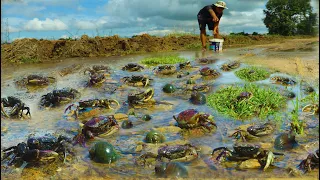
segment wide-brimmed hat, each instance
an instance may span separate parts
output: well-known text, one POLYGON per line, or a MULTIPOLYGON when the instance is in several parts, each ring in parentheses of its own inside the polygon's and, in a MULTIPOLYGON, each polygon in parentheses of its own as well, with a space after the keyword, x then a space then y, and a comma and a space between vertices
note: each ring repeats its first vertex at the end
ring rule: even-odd
POLYGON ((220 8, 229 9, 226 7, 226 3, 223 1, 217 1, 214 5, 217 7, 222 7, 220 8))

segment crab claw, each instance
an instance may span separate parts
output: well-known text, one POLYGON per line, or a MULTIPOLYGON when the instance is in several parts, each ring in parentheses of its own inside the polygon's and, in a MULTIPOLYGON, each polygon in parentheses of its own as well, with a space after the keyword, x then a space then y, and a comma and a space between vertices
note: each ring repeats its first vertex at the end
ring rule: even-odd
POLYGON ((263 169, 264 172, 274 161, 275 155, 270 151, 268 151, 267 156, 266 164, 263 169))
POLYGON ((116 100, 110 99, 112 100, 109 100, 110 105, 108 105, 109 110, 110 109, 114 109, 118 107, 120 107, 120 105, 118 101, 116 100), (116 105, 116 107, 114 108, 111 107, 110 104, 111 106, 114 102, 116 105))
POLYGON ((3 103, 1 103, 1 112, 5 117, 9 118, 9 115, 5 112, 3 103))
POLYGON ((41 162, 49 162, 54 160, 60 155, 56 152, 51 150, 44 150, 32 149, 34 150, 30 150, 22 157, 23 159, 24 160, 28 162, 36 161, 41 162))

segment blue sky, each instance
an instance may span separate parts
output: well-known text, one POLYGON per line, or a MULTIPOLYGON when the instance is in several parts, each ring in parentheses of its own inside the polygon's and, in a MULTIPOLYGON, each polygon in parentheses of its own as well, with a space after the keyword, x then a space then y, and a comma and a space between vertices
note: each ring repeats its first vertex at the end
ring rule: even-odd
MULTIPOLYGON (((9 37, 10 41, 19 38, 35 38, 54 39, 70 37, 79 37, 84 34, 91 36, 108 36, 116 34, 125 37, 130 37, 137 34, 148 33, 154 35, 164 35, 174 31, 181 31, 199 33, 198 23, 196 16, 199 10, 206 5, 212 4, 216 1, 208 0, 1 0, 1 6, 2 40, 8 38, 5 32, 9 32, 9 37)), ((263 11, 268 0, 225 0, 229 9, 225 10, 224 15, 221 20, 220 27, 220 33, 225 34, 244 31, 250 33, 254 32, 265 33, 268 31, 262 21, 264 16, 263 11)), ((312 0, 311 4, 316 12, 318 12, 319 6, 319 0, 312 0)))

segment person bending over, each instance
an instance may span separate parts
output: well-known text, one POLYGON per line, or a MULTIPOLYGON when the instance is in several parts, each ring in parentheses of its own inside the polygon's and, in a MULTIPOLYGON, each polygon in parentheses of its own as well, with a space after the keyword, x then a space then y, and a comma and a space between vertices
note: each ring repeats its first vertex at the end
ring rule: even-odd
POLYGON ((218 1, 214 4, 205 6, 199 12, 197 16, 200 30, 200 37, 202 45, 202 50, 205 51, 206 49, 206 25, 208 25, 209 30, 213 30, 212 31, 214 38, 221 38, 219 34, 219 23, 223 14, 224 9, 229 9, 226 7, 226 3, 223 1, 218 1))

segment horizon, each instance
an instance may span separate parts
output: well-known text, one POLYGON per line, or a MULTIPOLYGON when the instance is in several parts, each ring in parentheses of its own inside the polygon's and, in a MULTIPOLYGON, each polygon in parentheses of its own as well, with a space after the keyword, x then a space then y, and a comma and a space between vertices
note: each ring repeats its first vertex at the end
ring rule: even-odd
MULTIPOLYGON (((90 37, 119 35, 121 37, 131 37, 135 35, 147 34, 159 36, 163 36, 173 33, 186 33, 199 34, 198 22, 196 16, 199 10, 206 5, 212 4, 216 1, 208 0, 201 0, 197 1, 193 0, 178 1, 163 0, 153 1, 153 6, 149 6, 148 0, 98 0, 94 1, 78 0, 50 0, 46 1, 34 0, 2 0, 1 11, 1 35, 2 39, 9 39, 9 43, 17 39, 28 38, 45 39, 78 38, 85 34, 90 37), (10 36, 4 37, 6 32, 10 36)), ((254 32, 265 35, 268 31, 262 20, 264 17, 263 11, 268 0, 238 0, 243 3, 232 4, 233 0, 225 0, 228 8, 224 12, 219 28, 221 34, 227 35, 231 33, 245 32, 250 34, 254 32)), ((319 14, 318 0, 311 0, 311 4, 313 11, 319 14)), ((207 35, 212 32, 207 29, 207 35)))

